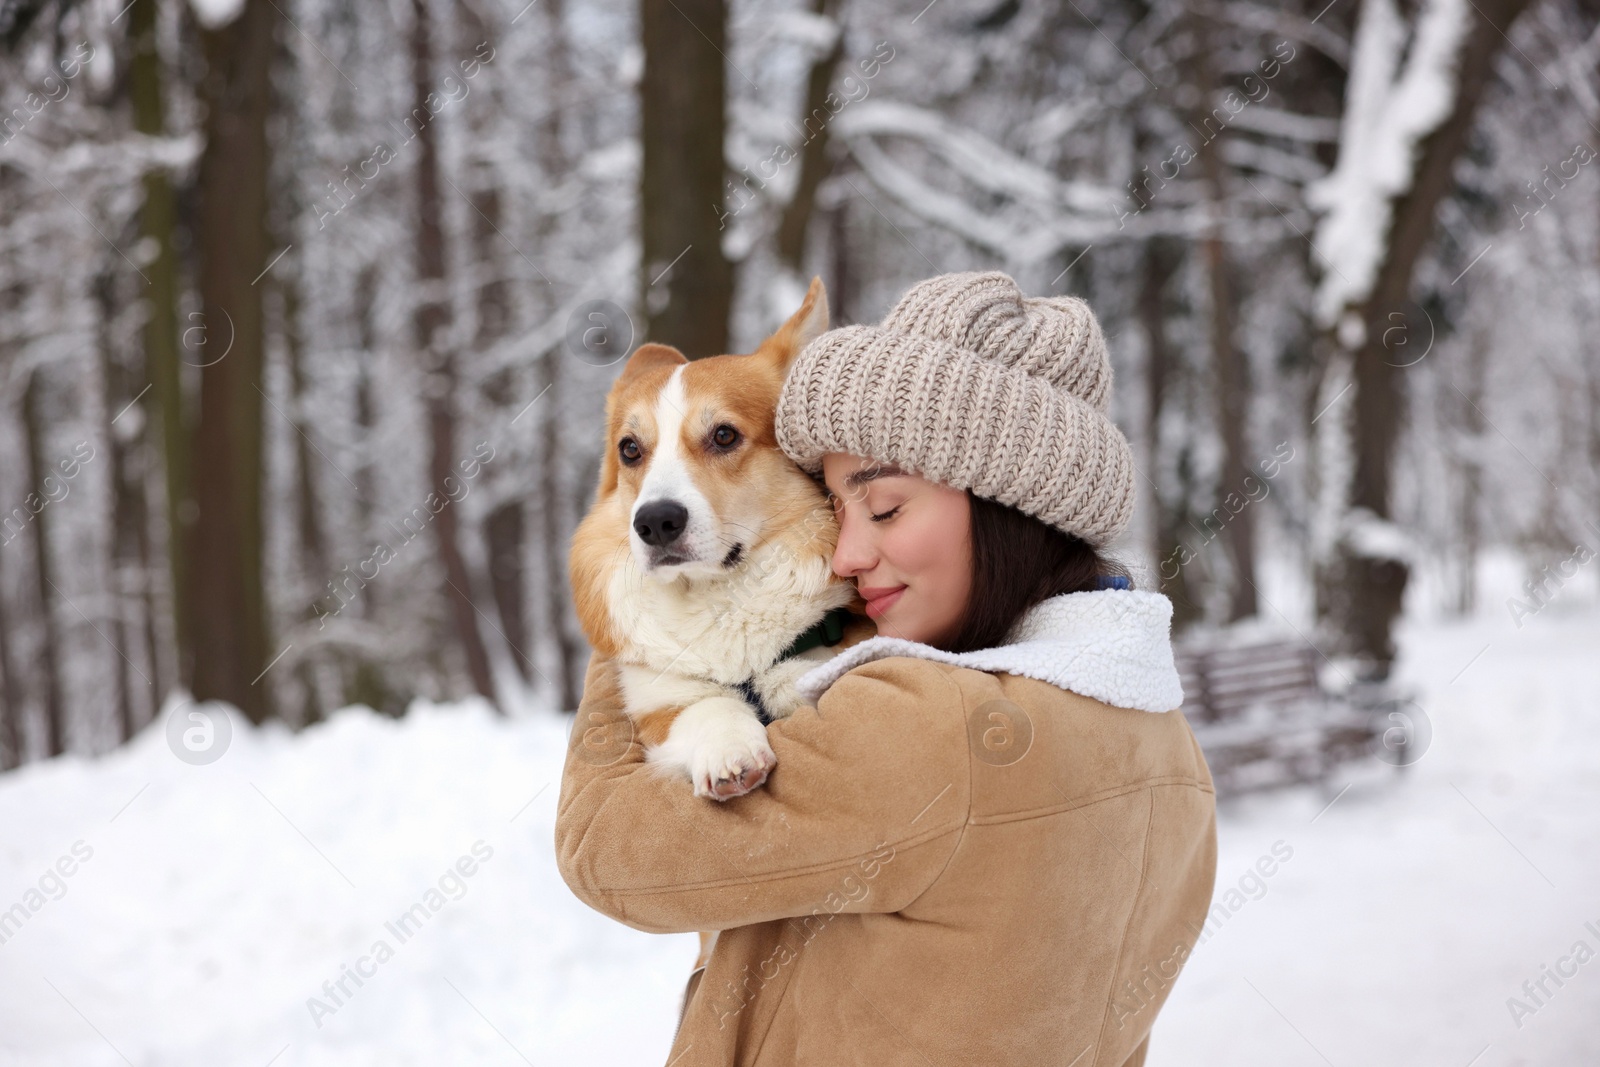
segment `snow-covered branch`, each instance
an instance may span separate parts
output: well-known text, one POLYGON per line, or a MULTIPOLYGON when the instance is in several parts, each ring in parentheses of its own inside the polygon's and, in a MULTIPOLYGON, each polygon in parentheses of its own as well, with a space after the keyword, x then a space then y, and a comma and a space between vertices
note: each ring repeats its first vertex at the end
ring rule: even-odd
POLYGON ((1316 291, 1314 312, 1321 325, 1331 325, 1346 306, 1359 303, 1371 292, 1386 246, 1395 200, 1412 186, 1419 143, 1445 120, 1452 108, 1456 90, 1456 66, 1471 14, 1468 0, 1427 0, 1411 34, 1394 0, 1364 0, 1356 30, 1337 165, 1327 177, 1307 187, 1307 204, 1322 214, 1313 241, 1330 265, 1316 291))

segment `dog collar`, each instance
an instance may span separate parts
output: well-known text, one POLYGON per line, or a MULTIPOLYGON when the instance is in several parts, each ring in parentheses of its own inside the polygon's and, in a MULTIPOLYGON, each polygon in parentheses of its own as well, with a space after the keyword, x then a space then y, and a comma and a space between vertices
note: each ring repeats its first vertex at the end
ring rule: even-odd
MULTIPOLYGON (((821 620, 800 634, 779 656, 777 663, 815 648, 823 646, 833 647, 843 640, 844 628, 852 616, 846 608, 840 607, 829 610, 821 620)), ((752 679, 747 679, 734 687, 756 711, 763 726, 769 725, 774 721, 754 687, 752 679)))
POLYGON ((779 662, 821 646, 835 646, 843 639, 844 627, 851 617, 851 613, 846 608, 837 607, 828 611, 821 620, 799 635, 779 656, 779 662))

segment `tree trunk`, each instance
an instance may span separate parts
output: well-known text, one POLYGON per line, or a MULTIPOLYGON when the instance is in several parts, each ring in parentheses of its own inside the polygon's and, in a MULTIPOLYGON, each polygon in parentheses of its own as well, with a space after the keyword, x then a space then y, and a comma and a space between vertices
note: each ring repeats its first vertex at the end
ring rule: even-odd
MULTIPOLYGON (((1223 449, 1223 461, 1216 493, 1218 507, 1212 514, 1224 516, 1223 541, 1228 551, 1230 570, 1228 622, 1234 622, 1256 615, 1258 608, 1255 574, 1255 516, 1250 506, 1251 481, 1259 481, 1251 470, 1246 435, 1251 386, 1247 358, 1236 343, 1237 300, 1234 295, 1231 272, 1219 223, 1202 243, 1211 296, 1211 336, 1216 413, 1223 449)), ((1221 192, 1216 192, 1215 208, 1221 209, 1221 192)), ((1206 154, 1217 169, 1214 151, 1206 154)))
POLYGON ((849 225, 849 200, 841 197, 829 212, 831 276, 828 292, 831 326, 847 325, 853 322, 854 294, 851 287, 855 278, 850 264, 849 225))
MULTIPOLYGON (((502 501, 484 520, 482 530, 490 592, 510 658, 524 685, 532 681, 528 639, 525 556, 528 550, 524 514, 528 501, 527 493, 519 492, 514 498, 502 501)), ((506 334, 511 324, 510 284, 505 273, 502 200, 499 188, 492 184, 472 191, 474 256, 478 273, 474 345, 480 350, 490 348, 506 334)), ((504 408, 512 400, 511 373, 498 374, 484 389, 496 405, 504 408)))
POLYGON ((135 731, 134 686, 130 673, 131 661, 126 652, 143 599, 139 594, 147 579, 140 567, 140 527, 148 520, 138 471, 137 441, 123 437, 114 421, 126 417, 135 397, 129 386, 143 375, 131 374, 114 351, 112 323, 117 308, 116 273, 108 270, 97 275, 94 285, 99 327, 98 345, 104 394, 104 436, 108 454, 111 525, 110 556, 108 562, 112 618, 109 640, 113 650, 112 667, 116 681, 116 712, 119 740, 127 741, 135 731))
POLYGON ((481 349, 490 347, 508 333, 511 317, 510 284, 505 272, 504 240, 500 235, 504 224, 501 193, 498 187, 491 185, 472 192, 473 245, 480 277, 477 290, 474 344, 481 349))
MULTIPOLYGON (((173 642, 180 680, 190 682, 193 669, 193 624, 189 546, 195 510, 189 449, 191 428, 184 408, 180 368, 181 350, 178 330, 179 268, 174 236, 177 220, 176 200, 167 173, 154 169, 142 177, 144 200, 139 219, 141 241, 155 248, 155 258, 142 269, 150 283, 143 296, 149 311, 143 331, 144 360, 153 411, 147 422, 150 449, 162 459, 171 592, 173 642)), ((157 0, 135 0, 128 12, 131 56, 128 74, 135 129, 149 136, 165 134, 163 76, 156 35, 157 0)), ((157 700, 163 695, 158 681, 157 700)), ((191 361, 204 362, 197 354, 191 361)))
MULTIPOLYGON (((560 711, 574 711, 579 703, 584 666, 582 643, 574 637, 566 561, 570 534, 583 505, 573 502, 572 493, 583 489, 564 476, 570 467, 569 439, 557 414, 563 406, 562 361, 569 357, 561 348, 552 348, 541 358, 543 384, 536 382, 540 398, 537 414, 540 482, 534 516, 541 550, 538 554, 539 598, 548 641, 554 652, 556 672, 550 697, 560 711)), ((548 65, 551 73, 551 108, 543 131, 542 146, 546 171, 561 174, 571 166, 563 131, 563 115, 568 114, 573 78, 571 48, 564 29, 564 0, 547 0, 546 14, 549 31, 548 65)))
POLYGON ((22 731, 25 691, 17 672, 8 600, 8 586, 4 575, 5 549, 0 545, 0 770, 10 769, 21 765, 26 756, 22 731))
POLYGON ((1481 543, 1481 517, 1483 464, 1481 450, 1489 428, 1482 412, 1488 356, 1489 338, 1480 332, 1469 339, 1467 350, 1467 378, 1464 403, 1455 404, 1461 409, 1461 428, 1470 436, 1469 448, 1456 450, 1461 473, 1460 516, 1462 547, 1456 594, 1456 611, 1463 616, 1471 615, 1476 607, 1477 595, 1476 570, 1481 543))
POLYGON ((726 0, 640 0, 644 66, 639 90, 642 151, 640 204, 642 248, 639 291, 646 318, 645 339, 676 346, 692 359, 727 352, 734 272, 722 249, 725 160, 726 45, 726 0))
MULTIPOLYGON (((1422 141, 1411 190, 1396 202, 1391 228, 1372 292, 1355 312, 1365 325, 1365 336, 1353 356, 1355 382, 1354 425, 1355 468, 1349 505, 1387 521, 1392 518, 1391 479, 1404 404, 1404 361, 1394 361, 1386 342, 1393 312, 1407 306, 1415 266, 1431 237, 1437 205, 1454 186, 1452 171, 1467 142, 1484 89, 1513 22, 1528 4, 1528 0, 1485 0, 1477 5, 1458 60, 1454 106, 1445 121, 1422 141)), ((1348 590, 1340 626, 1353 653, 1366 661, 1373 677, 1387 677, 1395 654, 1391 628, 1401 609, 1410 569, 1403 560, 1369 557, 1344 544, 1339 555, 1339 583, 1348 590)))
MULTIPOLYGON (((60 639, 53 608, 56 589, 50 552, 50 529, 53 525, 52 504, 47 496, 38 496, 39 507, 30 524, 35 555, 36 584, 41 632, 38 663, 42 673, 48 756, 59 756, 65 752, 65 710, 59 666, 60 639)), ((31 371, 24 393, 23 412, 29 484, 34 487, 33 494, 46 494, 46 466, 42 455, 44 418, 41 409, 44 384, 41 370, 31 371)))
MULTIPOLYGON (((374 441, 377 419, 373 367, 377 336, 376 311, 379 277, 377 265, 367 264, 356 277, 352 302, 356 321, 358 347, 353 417, 359 440, 374 441)), ((342 652, 343 704, 363 704, 394 718, 402 714, 408 699, 394 687, 382 661, 369 658, 364 650, 342 652)), ((375 534, 374 503, 377 491, 374 455, 364 450, 353 476, 357 486, 356 527, 362 543, 370 543, 375 534)), ((364 618, 377 618, 383 590, 380 583, 368 583, 358 591, 352 609, 364 618)))
MULTIPOLYGON (((376 311, 378 284, 378 269, 370 263, 357 276, 353 298, 359 350, 353 416, 361 441, 371 441, 376 425, 376 410, 372 380, 372 365, 377 342, 376 311)), ((357 506, 360 534, 363 542, 370 537, 374 520, 373 506, 377 490, 373 459, 371 453, 362 453, 355 475, 358 493, 357 506)), ((371 594, 366 593, 369 604, 371 594)))
POLYGON ((1182 250, 1174 241, 1154 237, 1145 244, 1138 310, 1146 338, 1148 358, 1146 369, 1146 465, 1159 489, 1152 497, 1160 589, 1173 603, 1173 630, 1180 630, 1201 618, 1204 610, 1192 587, 1192 575, 1188 567, 1182 538, 1190 518, 1185 485, 1176 500, 1170 499, 1159 484, 1163 444, 1160 431, 1168 398, 1168 390, 1177 368, 1166 324, 1165 288, 1181 263, 1182 250))
POLYGON ((568 493, 562 474, 565 464, 563 424, 552 413, 558 410, 561 378, 560 362, 566 355, 557 349, 545 356, 547 380, 545 386, 551 394, 541 425, 542 479, 541 492, 545 505, 539 509, 541 535, 545 548, 543 582, 546 594, 545 615, 557 656, 556 697, 560 710, 576 710, 581 694, 579 648, 568 622, 570 592, 567 578, 568 511, 561 506, 568 493))
POLYGON ((484 534, 491 590, 507 644, 516 668, 524 683, 531 683, 525 588, 527 579, 524 560, 527 550, 525 515, 526 500, 521 496, 500 504, 484 521, 484 534))
POLYGON ((444 595, 451 607, 453 622, 475 690, 498 707, 489 659, 478 625, 469 572, 461 549, 459 517, 448 488, 459 481, 454 468, 456 366, 449 330, 451 319, 446 273, 437 138, 427 100, 433 92, 432 28, 426 0, 413 0, 412 57, 413 110, 406 122, 415 126, 419 157, 417 169, 418 215, 417 260, 418 299, 413 319, 414 341, 424 372, 430 453, 429 473, 432 491, 443 504, 433 520, 445 579, 444 595))
MULTIPOLYGON (((1200 244, 1209 287, 1212 372, 1216 418, 1223 449, 1216 494, 1217 505, 1212 514, 1224 524, 1220 534, 1228 554, 1231 569, 1227 621, 1234 622, 1256 615, 1258 608, 1256 584, 1255 515, 1250 501, 1251 481, 1259 481, 1252 470, 1246 435, 1250 410, 1251 383, 1247 356, 1237 344, 1238 297, 1227 252, 1224 214, 1228 200, 1220 129, 1212 135, 1210 111, 1203 111, 1192 116, 1191 126, 1203 135, 1217 138, 1198 148, 1209 195, 1210 225, 1200 244)), ((1208 21, 1203 34, 1198 83, 1207 102, 1218 83, 1211 62, 1212 49, 1221 45, 1221 36, 1208 21)))
MULTIPOLYGON (((800 124, 800 130, 805 139, 800 148, 800 170, 794 195, 783 211, 777 234, 777 249, 780 260, 797 276, 803 274, 809 225, 813 212, 817 190, 829 170, 829 119, 833 116, 825 104, 837 66, 844 53, 844 34, 841 26, 833 47, 813 63, 809 73, 804 115, 800 124)), ((837 21, 841 0, 812 0, 812 13, 837 21)))
POLYGON ((193 692, 196 700, 223 700, 236 706, 257 724, 274 715, 265 679, 268 640, 262 568, 262 372, 264 343, 262 289, 256 282, 268 264, 267 203, 268 150, 267 129, 272 97, 270 80, 277 12, 271 0, 247 0, 241 15, 224 28, 200 31, 207 66, 201 85, 206 143, 199 163, 196 235, 204 344, 190 347, 202 364, 200 417, 195 438, 195 496, 199 509, 191 544, 193 561, 192 609, 195 622, 193 692))
MULTIPOLYGON (((305 407, 308 391, 301 320, 302 297, 299 276, 291 265, 284 265, 285 276, 275 285, 281 297, 282 327, 290 381, 290 415, 294 425, 294 466, 296 517, 296 540, 302 566, 314 576, 313 583, 331 572, 321 497, 318 488, 312 442, 316 424, 306 416, 305 407)), ((329 710, 318 678, 323 656, 319 653, 300 659, 296 666, 296 677, 302 689, 302 701, 299 719, 301 726, 322 721, 329 710)), ((316 608, 309 602, 302 613, 304 620, 316 618, 316 608)))

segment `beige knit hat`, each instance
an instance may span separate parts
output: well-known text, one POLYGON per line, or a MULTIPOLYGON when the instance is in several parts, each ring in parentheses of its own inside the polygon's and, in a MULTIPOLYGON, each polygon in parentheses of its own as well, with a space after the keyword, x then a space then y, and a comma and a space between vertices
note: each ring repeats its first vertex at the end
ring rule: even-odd
POLYGON ((789 370, 777 407, 776 430, 779 447, 808 473, 819 475, 823 453, 842 452, 894 463, 930 479, 1016 508, 1100 548, 1124 531, 1132 519, 1135 471, 1129 442, 1105 414, 1113 378, 1103 334, 1088 304, 1074 297, 1024 297, 1011 276, 993 271, 944 274, 913 285, 878 326, 847 326, 823 333, 802 350, 789 370))

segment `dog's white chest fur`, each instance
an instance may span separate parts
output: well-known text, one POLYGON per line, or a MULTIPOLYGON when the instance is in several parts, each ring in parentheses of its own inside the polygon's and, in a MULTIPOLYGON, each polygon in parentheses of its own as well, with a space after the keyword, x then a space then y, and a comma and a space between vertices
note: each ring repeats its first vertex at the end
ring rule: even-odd
POLYGON ((829 561, 824 557, 791 558, 791 547, 771 542, 755 550, 741 567, 722 581, 658 581, 643 574, 631 560, 614 571, 609 588, 609 604, 615 626, 627 646, 626 659, 639 666, 727 686, 736 685, 768 670, 791 641, 829 610, 847 604, 853 596, 849 585, 833 580, 829 561))
POLYGON ((756 769, 762 779, 775 761, 760 718, 735 687, 748 680, 771 716, 783 719, 802 703, 795 685, 798 677, 832 654, 826 647, 786 659, 778 659, 793 640, 833 608, 843 606, 854 597, 850 585, 833 580, 827 558, 793 558, 791 547, 779 544, 758 548, 744 566, 723 581, 656 581, 641 574, 631 560, 614 573, 609 590, 613 621, 625 641, 618 674, 625 708, 634 717, 669 708, 680 709, 664 742, 647 751, 647 760, 668 773, 687 773, 698 795, 726 799, 716 790, 756 769))

